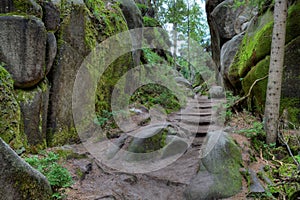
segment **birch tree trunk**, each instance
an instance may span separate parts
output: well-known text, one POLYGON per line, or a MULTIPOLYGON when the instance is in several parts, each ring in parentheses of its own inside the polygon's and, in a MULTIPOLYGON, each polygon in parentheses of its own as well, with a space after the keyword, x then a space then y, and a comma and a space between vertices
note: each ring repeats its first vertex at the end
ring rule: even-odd
POLYGON ((264 119, 265 117, 265 129, 267 136, 266 140, 267 144, 275 143, 277 139, 278 125, 279 114, 281 91, 282 79, 284 59, 284 52, 286 29, 287 5, 287 0, 275 0, 274 19, 274 24, 272 37, 271 54, 269 70, 269 75, 266 95, 265 112, 264 119))

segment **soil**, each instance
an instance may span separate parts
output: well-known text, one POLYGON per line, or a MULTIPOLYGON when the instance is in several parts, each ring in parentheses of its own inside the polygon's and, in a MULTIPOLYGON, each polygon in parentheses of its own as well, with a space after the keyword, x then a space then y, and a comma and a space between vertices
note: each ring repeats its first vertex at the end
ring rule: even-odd
MULTIPOLYGON (((66 149, 70 149, 78 155, 84 155, 82 159, 71 158, 66 161, 65 166, 71 173, 73 177, 74 183, 70 188, 66 189, 67 200, 155 200, 184 200, 183 193, 191 178, 197 173, 198 167, 199 152, 202 143, 206 136, 202 134, 201 137, 196 137, 192 144, 182 156, 170 165, 159 170, 148 173, 143 173, 137 174, 133 173, 121 172, 108 167, 92 156, 85 148, 82 144, 73 145, 63 147, 66 149)), ((241 147, 243 162, 241 170, 250 169, 257 173, 266 164, 264 160, 257 157, 257 162, 251 164, 250 155, 254 155, 249 139, 241 134, 232 133, 231 135, 239 146, 241 147)), ((227 124, 233 131, 241 129, 248 128, 255 119, 250 117, 247 113, 240 113, 232 118, 227 124)), ((249 190, 247 181, 244 177, 243 182, 243 186, 240 193, 228 199, 229 200, 249 199, 249 190)))

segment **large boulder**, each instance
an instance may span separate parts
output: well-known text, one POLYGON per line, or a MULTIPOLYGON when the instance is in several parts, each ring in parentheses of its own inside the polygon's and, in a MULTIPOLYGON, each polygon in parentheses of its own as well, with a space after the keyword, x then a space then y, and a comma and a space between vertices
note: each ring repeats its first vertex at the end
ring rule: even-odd
MULTIPOLYGON (((230 40, 235 36, 246 30, 248 23, 251 19, 255 12, 253 13, 254 10, 249 8, 249 6, 245 6, 235 7, 233 0, 207 0, 206 3, 206 10, 208 23, 210 28, 211 38, 212 57, 216 65, 216 69, 219 73, 221 69, 220 60, 220 53, 222 47, 226 42, 230 40)), ((218 82, 222 82, 221 77, 217 76, 218 82)))
MULTIPOLYGON (((272 24, 273 25, 272 13, 269 11, 257 19, 256 22, 251 24, 247 33, 237 54, 233 63, 230 67, 230 76, 235 84, 238 92, 241 88, 244 93, 248 93, 251 86, 256 80, 264 77, 268 74, 270 59, 272 24), (242 55, 244 59, 237 59, 242 55), (241 85, 238 90, 237 85, 241 85)), ((300 101, 299 103, 300 92, 299 88, 294 86, 300 82, 299 77, 300 73, 299 69, 300 29, 296 24, 300 19, 300 1, 289 7, 287 22, 284 66, 281 101, 281 111, 287 108, 289 115, 289 120, 296 124, 300 122, 300 101)), ((255 85, 249 98, 250 105, 257 113, 264 113, 265 98, 267 85, 267 78, 260 81, 255 85)))
MULTIPOLYGON (((143 20, 141 12, 133 0, 121 0, 121 7, 120 5, 123 14, 126 20, 127 26, 128 24, 128 29, 132 29, 142 28, 143 26, 143 20)), ((141 47, 142 45, 142 41, 143 33, 142 29, 138 30, 140 31, 135 31, 135 34, 132 34, 131 38, 132 40, 132 45, 135 47, 141 47)), ((133 52, 133 57, 135 66, 140 66, 141 50, 137 50, 133 52)))
POLYGON ((21 132, 25 133, 30 146, 30 150, 35 151, 46 147, 46 132, 48 104, 49 90, 48 80, 44 80, 46 81, 41 82, 38 86, 32 89, 28 90, 24 90, 18 89, 15 91, 17 100, 20 105, 21 109, 21 132))
POLYGON ((1 92, 0 101, 0 136, 6 143, 10 144, 13 148, 18 149, 22 148, 24 143, 26 143, 26 137, 21 136, 20 131, 20 107, 18 103, 15 98, 13 88, 13 81, 10 74, 3 68, 0 63, 0 94, 1 92))
POLYGON ((244 36, 244 33, 240 33, 224 44, 221 49, 220 56, 220 72, 222 76, 224 83, 224 84, 227 88, 231 88, 233 87, 228 80, 229 80, 229 68, 232 63, 236 53, 237 53, 240 44, 244 36))
POLYGON ((52 190, 50 185, 45 176, 44 177, 41 173, 34 169, 17 155, 4 141, 0 138, 0 192, 0 200, 17 200, 32 199, 47 200, 51 199, 52 190))
POLYGON ((47 75, 50 71, 52 67, 55 60, 56 55, 57 51, 57 41, 55 36, 54 33, 50 32, 48 32, 47 36, 47 40, 46 62, 46 66, 45 75, 47 75))
POLYGON ((43 23, 40 19, 30 16, 22 17, 24 16, 0 16, 0 27, 6 27, 1 29, 0 30, 0 60, 8 64, 5 66, 12 76, 14 80, 14 86, 22 88, 28 88, 33 86, 42 80, 45 76, 45 63, 46 47, 47 33, 43 23))
POLYGON ((249 21, 249 17, 251 17, 250 13, 250 9, 245 9, 248 8, 243 6, 233 9, 234 0, 226 0, 221 3, 215 7, 211 14, 212 18, 212 19, 216 25, 217 30, 218 34, 222 40, 230 39, 232 38, 243 31, 241 26, 238 27, 236 26, 242 24, 244 19, 244 23, 248 21, 249 21))
POLYGON ((191 181, 190 185, 188 185, 184 193, 187 200, 202 200, 216 199, 227 198, 234 195, 240 191, 242 187, 242 177, 239 171, 242 161, 240 150, 234 142, 229 136, 226 132, 220 131, 209 132, 206 140, 203 145, 204 147, 200 153, 201 157, 199 170, 197 174, 191 181))
MULTIPOLYGON (((77 72, 84 58, 90 52, 91 46, 89 45, 96 45, 86 41, 93 42, 90 36, 94 36, 95 29, 91 24, 91 20, 89 17, 89 13, 87 8, 83 2, 75 2, 70 5, 67 1, 64 6, 69 10, 67 11, 61 11, 67 15, 62 22, 58 31, 58 48, 56 56, 56 61, 48 75, 49 80, 52 86, 50 90, 48 125, 49 133, 61 132, 62 134, 70 132, 74 129, 74 125, 72 113, 72 99, 73 87, 77 72)), ((68 136, 58 135, 57 139, 65 140, 68 136)), ((57 145, 61 141, 56 141, 57 145)), ((68 142, 67 140, 62 143, 68 142)))
MULTIPOLYGON (((282 88, 281 99, 281 103, 280 110, 286 109, 289 114, 289 120, 294 123, 300 123, 300 104, 299 100, 300 94, 300 90, 295 86, 300 84, 300 69, 299 71, 300 54, 299 50, 300 44, 300 36, 295 39, 285 46, 285 53, 284 66, 286 66, 284 70, 282 88)), ((262 60, 258 63, 250 70, 242 81, 243 90, 246 94, 249 90, 254 81, 267 75, 269 70, 270 56, 268 56, 262 60)), ((265 104, 267 84, 267 79, 259 81, 253 88, 249 99, 251 99, 252 107, 254 107, 256 112, 263 113, 265 104)))
POLYGON ((42 5, 44 16, 43 15, 43 20, 45 24, 46 29, 49 31, 54 31, 54 32, 58 30, 60 23, 60 11, 58 7, 58 5, 56 5, 51 1, 43 1, 41 5, 42 5))

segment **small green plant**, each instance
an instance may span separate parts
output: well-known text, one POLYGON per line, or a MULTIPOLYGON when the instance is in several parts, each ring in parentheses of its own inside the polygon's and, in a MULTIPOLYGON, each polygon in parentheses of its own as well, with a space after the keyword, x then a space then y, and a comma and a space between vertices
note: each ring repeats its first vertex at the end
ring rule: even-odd
POLYGON ((64 195, 64 190, 60 190, 66 188, 72 185, 72 178, 68 170, 62 166, 59 162, 60 158, 59 155, 53 152, 46 153, 42 151, 40 156, 36 155, 29 157, 25 158, 25 161, 42 173, 44 175, 45 175, 49 182, 52 188, 54 193, 52 197, 54 198, 52 199, 62 199, 64 195))
POLYGON ((234 96, 232 92, 230 91, 226 91, 226 103, 223 104, 222 110, 220 114, 221 118, 224 119, 226 120, 224 121, 229 121, 233 115, 232 108, 232 107, 234 104, 239 98, 239 96, 234 96))
POLYGON ((138 103, 150 108, 154 105, 158 104, 165 108, 165 109, 167 113, 168 114, 174 111, 179 110, 181 106, 179 101, 177 97, 167 88, 163 86, 156 84, 148 84, 141 87, 134 92, 130 99, 131 103, 138 103))
POLYGON ((298 163, 300 163, 300 155, 295 155, 297 156, 294 156, 298 163))

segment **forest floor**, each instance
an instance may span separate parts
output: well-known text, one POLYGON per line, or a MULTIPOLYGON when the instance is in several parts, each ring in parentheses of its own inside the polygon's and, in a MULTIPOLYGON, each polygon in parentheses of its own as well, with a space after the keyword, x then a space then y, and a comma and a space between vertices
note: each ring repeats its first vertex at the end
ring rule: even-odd
MULTIPOLYGON (((182 157, 172 164, 163 169, 145 174, 134 174, 119 172, 105 166, 91 156, 82 145, 74 145, 69 147, 76 153, 87 157, 80 159, 71 158, 66 161, 65 166, 71 173, 75 182, 71 187, 66 190, 67 200, 95 200, 99 199, 110 200, 133 200, 137 199, 146 200, 180 200, 184 199, 182 195, 185 188, 189 182, 189 179, 197 172, 199 151, 202 142, 205 138, 201 137, 195 140, 193 144, 182 157)), ((273 194, 268 192, 268 182, 272 182, 268 178, 261 175, 263 170, 266 166, 270 166, 275 169, 276 163, 282 162, 274 158, 266 159, 262 151, 257 151, 250 136, 242 133, 253 134, 251 131, 256 131, 252 126, 259 120, 246 112, 235 113, 225 125, 233 130, 231 135, 236 142, 240 147, 242 152, 243 164, 240 171, 243 175, 243 185, 241 192, 226 200, 259 199, 286 199, 289 197, 284 193, 284 189, 280 188, 273 194)), ((281 183, 279 179, 277 182, 281 183)))

